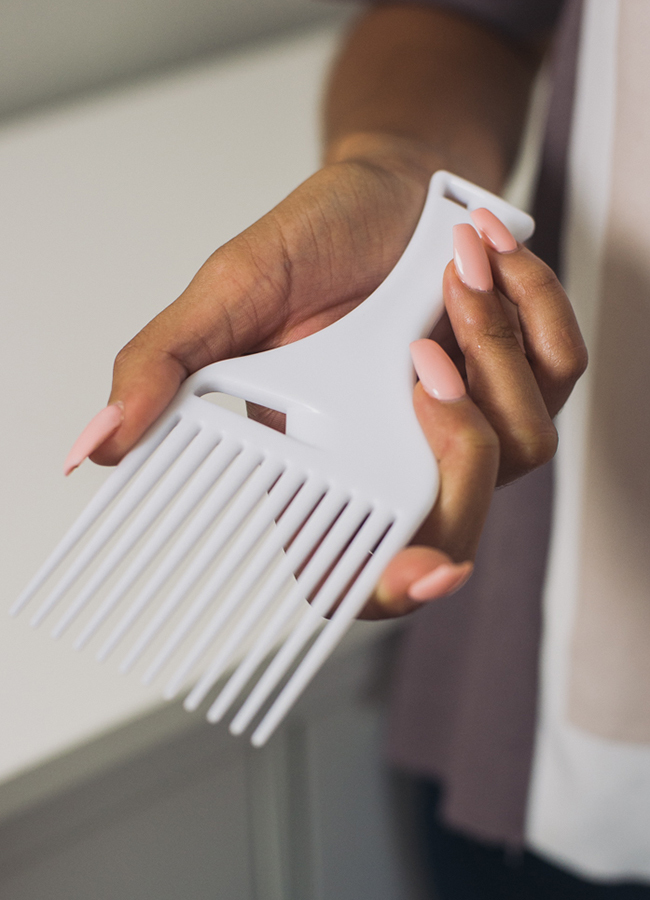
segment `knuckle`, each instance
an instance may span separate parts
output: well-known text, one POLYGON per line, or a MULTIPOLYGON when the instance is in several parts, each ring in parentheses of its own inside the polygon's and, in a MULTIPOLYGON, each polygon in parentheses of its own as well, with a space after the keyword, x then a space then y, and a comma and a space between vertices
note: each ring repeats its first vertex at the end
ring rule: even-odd
POLYGON ((477 360, 487 352, 508 353, 514 352, 520 353, 521 349, 513 330, 508 322, 491 320, 487 315, 473 317, 472 321, 468 321, 469 329, 461 346, 463 354, 471 359, 477 360))
POLYGON ((586 371, 589 359, 587 349, 581 338, 578 342, 567 340, 563 347, 557 347, 553 348, 555 352, 549 355, 550 359, 550 370, 554 382, 564 386, 573 386, 586 371))
POLYGON ((136 339, 134 338, 121 348, 117 354, 114 361, 114 372, 119 370, 127 364, 135 353, 137 353, 137 348, 136 339))
POLYGON ((557 296, 564 296, 564 291, 556 274, 547 264, 536 258, 536 264, 531 271, 527 272, 524 286, 527 294, 539 294, 557 296))
POLYGON ((576 382, 584 373, 588 365, 588 352, 586 347, 583 342, 581 345, 571 349, 562 372, 567 381, 576 382))
POLYGON ((160 317, 156 317, 119 350, 114 360, 113 369, 114 376, 133 369, 137 370, 154 361, 171 359, 177 361, 177 358, 172 350, 165 347, 165 345, 156 334, 156 326, 160 317))
POLYGON ((462 446, 475 457, 489 457, 498 456, 500 447, 498 437, 496 432, 485 418, 476 416, 473 421, 466 421, 457 426, 455 437, 458 444, 462 446))
POLYGON ((551 422, 550 427, 540 428, 530 428, 517 436, 517 457, 518 467, 525 472, 531 471, 549 462, 554 456, 557 449, 558 441, 557 431, 551 422))
POLYGON ((502 323, 493 323, 485 329, 484 333, 485 337, 506 349, 520 349, 517 339, 509 323, 504 322, 502 323))

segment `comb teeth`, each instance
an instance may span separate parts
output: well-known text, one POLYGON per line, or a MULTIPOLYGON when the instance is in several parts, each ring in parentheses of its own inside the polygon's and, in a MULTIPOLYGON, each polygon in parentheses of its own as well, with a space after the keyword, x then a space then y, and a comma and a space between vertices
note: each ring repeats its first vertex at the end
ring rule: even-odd
MULTIPOLYGON (((365 505, 359 509, 357 504, 349 504, 329 531, 329 527, 346 502, 341 493, 332 491, 320 504, 314 515, 289 549, 286 560, 287 568, 290 573, 294 563, 296 570, 313 550, 317 548, 294 585, 275 612, 265 628, 224 689, 224 698, 221 702, 219 715, 215 716, 216 702, 210 712, 212 721, 217 721, 230 705, 225 705, 225 699, 234 698, 273 647, 292 616, 303 604, 315 586, 325 573, 332 559, 344 544, 347 536, 359 522, 366 511, 365 505)), ((196 708, 206 695, 218 678, 221 662, 220 653, 188 697, 186 703, 188 709, 196 708)), ((257 606, 265 606, 273 600, 277 589, 282 586, 276 580, 262 588, 257 604, 253 604, 251 619, 258 613, 257 606)))
MULTIPOLYGON (((192 604, 145 674, 145 683, 153 680, 197 620, 281 512, 300 485, 300 474, 286 470, 279 476, 279 464, 266 460, 215 532, 217 550, 221 548, 230 534, 247 517, 257 502, 260 494, 273 486, 252 517, 230 547, 227 557, 222 561, 192 604)), ((275 556, 282 548, 272 530, 266 539, 275 556)), ((221 609, 226 609, 227 605, 222 604, 221 609)))
MULTIPOLYGON (((207 435, 192 436, 184 448, 185 434, 179 443, 183 451, 179 456, 183 464, 175 467, 156 489, 145 505, 97 569, 54 628, 52 633, 54 637, 60 637, 119 565, 131 549, 139 540, 168 506, 215 445, 215 439, 207 435)), ((170 454, 171 459, 177 448, 175 446, 170 454)))
POLYGON ((300 620, 269 665, 231 724, 232 733, 239 734, 246 729, 312 636, 321 624, 320 617, 328 615, 357 571, 367 559, 369 544, 374 547, 389 525, 388 516, 376 512, 368 516, 358 530, 353 526, 348 530, 347 537, 354 535, 351 542, 315 597, 309 609, 305 610, 300 620))
POLYGON ((312 471, 306 454, 301 465, 286 461, 274 455, 190 418, 171 418, 121 463, 13 607, 16 613, 37 593, 78 545, 77 555, 38 608, 31 622, 37 626, 76 589, 52 630, 57 638, 83 618, 73 646, 78 649, 99 637, 97 658, 104 660, 130 638, 119 667, 125 673, 142 661, 145 684, 167 671, 163 695, 173 698, 197 671, 196 681, 185 700, 186 709, 197 709, 234 662, 238 663, 207 713, 215 723, 231 708, 268 657, 275 654, 231 723, 231 732, 241 734, 264 709, 269 709, 252 736, 257 745, 265 741, 361 607, 391 555, 371 550, 386 546, 394 517, 312 471))
MULTIPOLYGON (((196 709, 216 682, 239 647, 248 636, 266 610, 297 571, 341 507, 344 501, 332 492, 323 500, 320 482, 313 482, 305 485, 291 507, 284 514, 278 525, 276 541, 288 540, 320 499, 320 505, 266 580, 255 589, 255 584, 265 572, 266 560, 259 560, 257 565, 251 567, 233 592, 231 600, 232 605, 248 591, 253 598, 240 616, 236 625, 186 700, 185 705, 188 710, 196 709)), ((208 635, 213 638, 221 625, 221 610, 218 610, 196 649, 197 656, 208 647, 208 635)), ((166 687, 165 696, 174 696, 185 673, 185 662, 166 687)), ((194 660, 194 648, 191 654, 194 660)))
MULTIPOLYGON (((194 665, 198 662, 233 615, 249 597, 254 586, 275 560, 283 555, 284 547, 298 526, 323 493, 323 487, 319 481, 305 485, 301 483, 298 475, 285 472, 273 489, 258 512, 256 521, 250 523, 248 530, 254 532, 240 538, 241 558, 255 540, 256 532, 267 531, 262 544, 257 550, 253 558, 227 593, 210 621, 185 657, 165 688, 165 697, 170 700, 177 692, 194 665), (282 512, 277 526, 272 525, 282 512), (289 501, 288 507, 282 511, 289 501)), ((217 593, 225 580, 221 572, 217 571, 187 614, 187 620, 169 640, 170 651, 177 646, 181 635, 181 628, 185 626, 185 632, 217 593)), ((239 547, 231 562, 235 562, 240 553, 239 547)), ((285 581, 287 577, 286 566, 282 566, 285 581)))
MULTIPOLYGON (((250 479, 225 515, 208 536, 206 542, 152 618, 121 664, 121 671, 128 671, 151 643, 189 592, 194 587, 229 540, 234 530, 238 528, 259 499, 278 477, 282 465, 275 460, 265 459, 258 467, 259 457, 256 451, 245 450, 236 460, 226 479, 219 484, 213 495, 213 511, 221 512, 251 475, 250 479)), ((152 680, 153 676, 150 669, 146 681, 152 680)))
MULTIPOLYGON (((103 622, 142 573, 201 501, 235 456, 239 448, 231 441, 223 440, 208 456, 200 472, 174 509, 170 510, 158 528, 83 631, 75 643, 75 649, 81 649, 96 632, 103 622)), ((103 660, 114 646, 107 641, 98 655, 98 659, 103 660)), ((137 613, 125 622, 126 629, 136 617, 137 613)), ((120 639, 121 632, 115 636, 115 642, 120 639)))
MULTIPOLYGON (((207 497, 204 504, 184 533, 180 535, 147 583, 132 603, 99 652, 98 659, 104 659, 119 643, 132 625, 143 612, 210 527, 226 505, 231 495, 254 468, 258 460, 257 454, 241 454, 241 448, 231 442, 224 442, 224 446, 220 446, 213 461, 214 467, 214 479, 208 479, 210 484, 206 485, 206 491, 217 480, 226 467, 231 478, 217 485, 207 497)), ((170 515, 174 516, 174 510, 170 515)))
MULTIPOLYGON (((303 691, 311 679, 336 646, 362 608, 385 567, 407 538, 407 532, 396 526, 392 514, 386 511, 375 511, 365 523, 368 527, 362 541, 360 532, 350 548, 350 554, 342 578, 338 579, 338 588, 345 584, 344 576, 353 570, 356 562, 359 573, 332 616, 252 735, 251 742, 258 747, 265 743, 303 691), (377 538, 372 551, 368 551, 366 540, 377 538), (352 549, 356 541, 358 545, 352 549)), ((231 731, 237 733, 233 720, 231 731)))
POLYGON ((181 423, 171 433, 161 445, 151 463, 143 469, 105 521, 49 595, 32 619, 32 625, 36 628, 89 566, 146 495, 178 457, 197 432, 196 426, 181 423))
POLYGON ((165 423, 167 427, 160 426, 145 440, 122 460, 66 534, 17 599, 10 610, 11 615, 17 615, 30 601, 84 536, 123 488, 178 423, 178 418, 165 423))

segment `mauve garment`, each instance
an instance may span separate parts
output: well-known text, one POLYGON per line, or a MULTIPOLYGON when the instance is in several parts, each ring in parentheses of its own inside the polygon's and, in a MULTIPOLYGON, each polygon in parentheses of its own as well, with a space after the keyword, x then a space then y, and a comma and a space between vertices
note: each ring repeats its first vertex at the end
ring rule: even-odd
MULTIPOLYGON (((389 732, 389 758, 399 769, 438 780, 444 788, 442 814, 447 824, 479 839, 519 848, 523 844, 525 816, 535 734, 541 619, 541 602, 550 529, 552 498, 552 468, 550 464, 496 492, 480 546, 473 577, 463 590, 416 612, 407 626, 397 664, 389 732)), ((552 96, 535 209, 537 229, 532 248, 557 270, 560 227, 581 9, 580 0, 569 0, 565 4, 551 0, 443 0, 428 4, 459 11, 502 31, 507 37, 538 38, 558 22, 554 51, 552 96)))

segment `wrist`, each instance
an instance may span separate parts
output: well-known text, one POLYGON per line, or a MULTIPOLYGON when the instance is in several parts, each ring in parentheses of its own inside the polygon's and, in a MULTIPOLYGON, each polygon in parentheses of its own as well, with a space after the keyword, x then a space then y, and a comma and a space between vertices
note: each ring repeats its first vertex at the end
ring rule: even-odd
POLYGON ((384 170, 391 174, 412 180, 425 187, 434 172, 442 168, 447 168, 447 161, 444 156, 422 140, 389 132, 361 131, 344 135, 329 142, 325 151, 325 165, 355 162, 384 170))

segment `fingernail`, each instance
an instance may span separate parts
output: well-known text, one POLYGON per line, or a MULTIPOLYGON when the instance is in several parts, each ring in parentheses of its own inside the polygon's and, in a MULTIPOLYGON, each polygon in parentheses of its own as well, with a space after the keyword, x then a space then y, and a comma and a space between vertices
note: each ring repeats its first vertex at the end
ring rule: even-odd
POLYGON ((64 464, 64 475, 68 475, 76 468, 90 455, 112 434, 119 428, 124 418, 123 404, 118 402, 106 407, 91 420, 76 440, 67 457, 64 464))
POLYGON ((499 252, 510 252, 517 249, 518 245, 516 240, 506 226, 491 212, 485 208, 480 208, 471 212, 471 218, 481 234, 494 249, 499 252))
POLYGON ((407 594, 414 601, 425 601, 435 599, 442 596, 451 594, 461 588, 468 581, 473 569, 473 565, 470 561, 459 564, 442 564, 431 572, 414 582, 409 588, 407 594))
POLYGON ((470 224, 461 224, 453 227, 454 264, 459 277, 470 289, 487 292, 493 289, 493 281, 489 261, 483 244, 476 230, 470 224))
POLYGON ((465 385, 458 371, 452 361, 439 344, 429 339, 422 339, 410 343, 410 350, 415 370, 426 393, 438 400, 447 402, 461 399, 466 393, 465 385))

